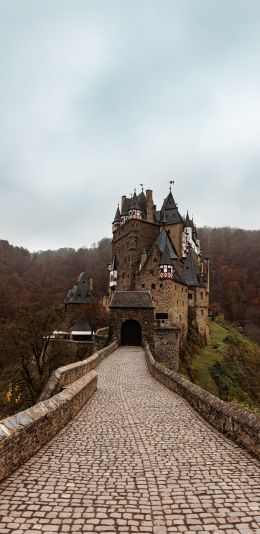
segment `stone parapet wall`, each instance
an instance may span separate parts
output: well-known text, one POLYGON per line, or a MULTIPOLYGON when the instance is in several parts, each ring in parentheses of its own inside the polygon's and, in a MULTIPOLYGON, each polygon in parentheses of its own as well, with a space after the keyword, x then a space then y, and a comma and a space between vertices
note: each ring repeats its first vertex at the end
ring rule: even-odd
POLYGON ((113 343, 108 346, 100 350, 85 360, 81 361, 56 369, 52 374, 39 399, 41 401, 48 399, 54 395, 60 392, 62 388, 71 383, 77 380, 92 370, 96 368, 103 359, 116 349, 118 343, 113 343))
POLYGON ((172 369, 178 371, 179 365, 179 353, 180 335, 180 331, 176 328, 160 328, 156 327, 154 330, 154 352, 156 355, 157 361, 168 365, 172 369))
POLYGON ((196 385, 190 382, 183 376, 176 372, 166 368, 155 361, 147 343, 145 349, 147 364, 150 372, 154 378, 173 391, 187 400, 192 407, 207 421, 238 444, 248 450, 251 454, 260 459, 260 418, 254 414, 223 401, 196 385))
POLYGON ((117 343, 113 343, 99 351, 86 360, 78 362, 62 367, 54 371, 41 397, 41 401, 30 408, 13 416, 8 417, 0 421, 0 480, 8 475, 22 463, 33 455, 62 429, 77 413, 91 397, 97 388, 97 374, 94 369, 117 347, 117 343))
POLYGON ((97 388, 97 375, 96 371, 92 371, 66 387, 63 391, 50 399, 39 403, 28 409, 15 415, 2 420, 0 423, 0 480, 7 476, 26 460, 33 456, 37 451, 60 431, 78 412, 91 397, 97 388))

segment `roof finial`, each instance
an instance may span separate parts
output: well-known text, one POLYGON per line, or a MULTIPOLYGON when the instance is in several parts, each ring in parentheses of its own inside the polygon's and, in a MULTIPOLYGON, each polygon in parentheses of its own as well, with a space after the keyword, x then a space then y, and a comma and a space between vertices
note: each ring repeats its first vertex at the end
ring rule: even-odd
POLYGON ((173 186, 174 184, 174 180, 170 180, 168 183, 170 184, 169 189, 171 193, 172 184, 173 186))
POLYGON ((144 184, 141 184, 140 182, 141 189, 142 187, 142 193, 143 191, 144 184))
POLYGON ((136 188, 134 188, 134 195, 136 195, 136 188))

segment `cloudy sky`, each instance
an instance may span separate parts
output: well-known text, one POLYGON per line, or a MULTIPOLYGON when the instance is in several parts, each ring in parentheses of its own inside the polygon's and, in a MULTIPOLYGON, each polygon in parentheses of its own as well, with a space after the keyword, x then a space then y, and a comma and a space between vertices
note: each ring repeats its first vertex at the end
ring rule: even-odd
POLYGON ((155 201, 159 207, 168 192, 168 180, 175 178, 174 195, 182 214, 188 209, 199 226, 230 226, 259 229, 260 150, 260 0, 0 0, 0 238, 32 250, 87 245, 111 234, 111 223, 121 194, 130 195, 140 183, 154 190, 155 201))

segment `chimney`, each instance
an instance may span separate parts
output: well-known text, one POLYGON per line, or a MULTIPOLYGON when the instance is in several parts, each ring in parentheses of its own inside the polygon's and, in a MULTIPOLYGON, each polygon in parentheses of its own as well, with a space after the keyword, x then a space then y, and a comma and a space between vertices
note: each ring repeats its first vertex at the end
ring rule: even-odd
POLYGON ((124 203, 126 199, 126 196, 122 196, 121 199, 121 214, 122 214, 124 203))
POLYGON ((152 223, 154 222, 153 209, 153 194, 152 190, 146 190, 146 202, 147 218, 147 222, 151 222, 152 223))
POLYGON ((89 279, 89 287, 93 294, 93 279, 92 275, 89 279))

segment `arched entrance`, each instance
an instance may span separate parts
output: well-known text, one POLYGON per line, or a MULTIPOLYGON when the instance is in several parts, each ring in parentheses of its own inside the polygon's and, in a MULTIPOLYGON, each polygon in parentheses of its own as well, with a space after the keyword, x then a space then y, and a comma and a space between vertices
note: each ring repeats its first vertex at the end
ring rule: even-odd
POLYGON ((140 325, 137 321, 133 320, 127 320, 122 324, 121 329, 121 345, 128 346, 140 346, 142 342, 142 330, 140 325))

